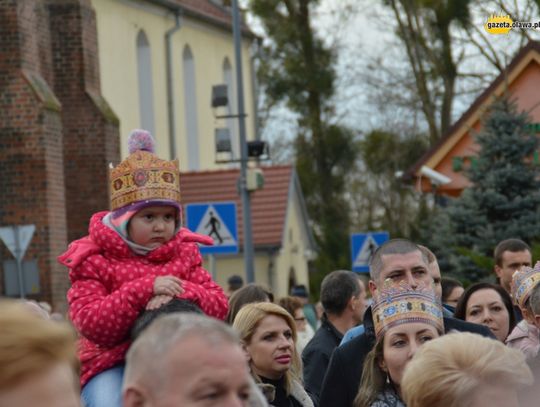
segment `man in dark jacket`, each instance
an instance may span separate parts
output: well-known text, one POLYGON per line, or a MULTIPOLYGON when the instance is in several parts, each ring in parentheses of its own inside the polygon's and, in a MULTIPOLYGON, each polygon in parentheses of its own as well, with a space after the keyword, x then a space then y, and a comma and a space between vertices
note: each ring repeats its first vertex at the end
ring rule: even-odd
POLYGON ((356 274, 350 271, 338 270, 327 275, 323 280, 321 287, 321 301, 325 312, 322 319, 322 324, 304 350, 302 354, 304 369, 304 378, 305 388, 313 400, 315 405, 317 404, 322 382, 333 351, 340 343, 344 334, 347 330, 360 323, 366 307, 366 291, 363 284, 356 274))
MULTIPOLYGON (((320 397, 319 407, 351 407, 360 384, 364 359, 375 344, 375 335, 371 309, 369 307, 364 316, 365 333, 335 349, 333 353, 322 386, 320 397)), ((371 259, 369 288, 372 293, 388 278, 396 282, 405 281, 413 287, 417 287, 419 283, 431 284, 432 280, 428 267, 428 261, 426 257, 414 243, 404 239, 394 239, 379 247, 371 259)), ((471 332, 494 338, 493 334, 487 327, 451 318, 444 317, 445 333, 454 330, 471 332)))

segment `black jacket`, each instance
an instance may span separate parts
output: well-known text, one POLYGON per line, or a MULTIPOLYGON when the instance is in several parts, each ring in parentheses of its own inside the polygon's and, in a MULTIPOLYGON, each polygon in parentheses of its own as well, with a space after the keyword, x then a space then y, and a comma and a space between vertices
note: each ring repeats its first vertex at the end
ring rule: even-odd
POLYGON ((306 346, 302 353, 304 387, 313 400, 315 405, 317 405, 320 392, 326 370, 329 364, 332 353, 342 340, 343 336, 328 320, 324 314, 321 322, 321 326, 316 332, 314 336, 306 346))
MULTIPOLYGON (((375 344, 375 334, 372 316, 370 307, 364 315, 364 321, 365 333, 353 339, 341 346, 335 349, 333 353, 325 375, 321 391, 319 403, 319 407, 348 407, 352 405, 360 384, 364 360, 366 356, 375 344)), ((453 318, 444 317, 444 321, 445 333, 452 330, 477 333, 487 337, 495 338, 491 331, 485 326, 471 323, 453 318)))

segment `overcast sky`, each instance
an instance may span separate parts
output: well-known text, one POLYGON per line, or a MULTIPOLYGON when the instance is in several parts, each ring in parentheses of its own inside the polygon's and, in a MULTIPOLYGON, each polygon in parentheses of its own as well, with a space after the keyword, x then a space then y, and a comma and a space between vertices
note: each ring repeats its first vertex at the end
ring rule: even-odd
MULTIPOLYGON (((391 64, 402 64, 405 59, 400 46, 395 47, 396 41, 394 30, 395 22, 388 9, 382 6, 380 1, 360 0, 321 0, 320 6, 313 18, 313 26, 329 45, 340 51, 336 67, 337 76, 335 101, 336 111, 335 120, 361 132, 365 132, 380 127, 393 127, 388 117, 381 113, 381 107, 374 104, 360 75, 368 69, 367 61, 380 57, 391 64), (356 9, 361 9, 362 13, 342 12, 345 5, 354 5, 356 9)), ((292 139, 296 133, 296 116, 284 108, 276 109, 264 130, 262 137, 270 141, 281 139, 292 139)), ((496 49, 512 50, 516 48, 518 34, 512 31, 509 35, 490 37, 490 41, 496 49)), ((456 98, 454 109, 454 121, 458 118, 470 105, 478 93, 456 98)), ((487 70, 480 57, 474 57, 476 51, 470 50, 472 56, 466 66, 461 67, 469 72, 483 72, 487 70)), ((483 10, 474 9, 473 24, 482 26, 493 7, 487 2, 482 4, 483 10)), ((393 119, 398 123, 403 119, 398 112, 393 119)), ((468 85, 458 82, 458 89, 468 85)), ((518 7, 524 1, 516 0, 518 7)), ((536 31, 535 35, 539 40, 540 32, 536 31)), ((252 23, 252 27, 257 32, 257 26, 252 23)))
MULTIPOLYGON (((362 131, 368 131, 377 125, 374 121, 374 111, 366 94, 362 89, 362 84, 358 74, 365 64, 366 55, 375 56, 393 37, 392 28, 377 27, 377 19, 373 17, 384 11, 378 3, 365 0, 322 0, 321 4, 313 18, 313 25, 322 38, 326 40, 328 45, 339 50, 339 58, 336 65, 337 76, 336 87, 336 121, 362 131), (362 13, 343 13, 343 6, 355 3, 361 3, 362 13)), ((270 141, 286 139, 292 139, 296 133, 296 116, 285 108, 275 109, 264 130, 262 137, 270 141)), ((254 31, 258 30, 257 24, 251 21, 254 31)))

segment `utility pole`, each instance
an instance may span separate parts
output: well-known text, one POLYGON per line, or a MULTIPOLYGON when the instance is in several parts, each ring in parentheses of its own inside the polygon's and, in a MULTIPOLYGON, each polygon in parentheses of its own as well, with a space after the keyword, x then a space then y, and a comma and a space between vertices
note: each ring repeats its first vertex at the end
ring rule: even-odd
POLYGON ((233 0, 233 31, 235 54, 236 73, 238 108, 239 133, 240 155, 241 170, 240 173, 240 192, 243 211, 243 238, 244 260, 247 284, 255 281, 254 270, 254 260, 251 217, 250 197, 246 182, 248 152, 247 148, 244 103, 243 78, 242 69, 241 46, 241 30, 238 0, 233 0))

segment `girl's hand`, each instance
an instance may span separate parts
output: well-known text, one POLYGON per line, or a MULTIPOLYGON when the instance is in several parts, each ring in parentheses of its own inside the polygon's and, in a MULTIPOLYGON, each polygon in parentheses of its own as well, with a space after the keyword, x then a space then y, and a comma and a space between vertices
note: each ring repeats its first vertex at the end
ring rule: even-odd
POLYGON ((174 298, 172 296, 164 295, 155 295, 157 296, 153 296, 147 304, 145 308, 147 310, 152 310, 157 309, 169 302, 174 298))
POLYGON ((182 294, 184 291, 181 285, 181 279, 173 276, 160 276, 155 279, 153 287, 153 291, 154 295, 164 295, 173 297, 182 294))

